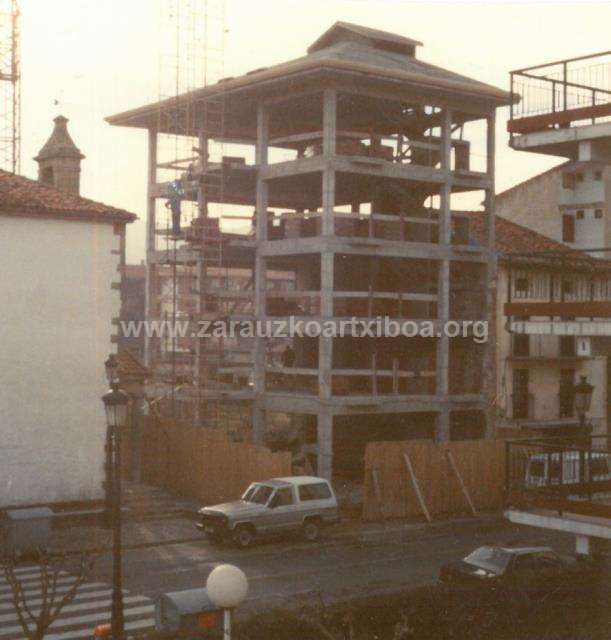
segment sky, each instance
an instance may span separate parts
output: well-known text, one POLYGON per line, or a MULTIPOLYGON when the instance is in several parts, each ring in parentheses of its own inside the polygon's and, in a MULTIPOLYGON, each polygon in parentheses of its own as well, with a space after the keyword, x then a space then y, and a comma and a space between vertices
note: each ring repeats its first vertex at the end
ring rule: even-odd
MULTIPOLYGON (((146 189, 146 134, 142 130, 110 127, 104 117, 157 100, 172 73, 171 60, 164 55, 173 42, 166 37, 170 0, 20 0, 21 16, 22 94, 22 174, 36 178, 37 166, 32 159, 51 133, 52 119, 60 113, 68 117, 70 134, 86 157, 82 164, 81 195, 137 213, 140 220, 128 227, 127 262, 139 262, 144 256, 146 189)), ((225 0, 225 41, 222 59, 224 76, 240 75, 250 70, 299 57, 314 40, 338 19, 397 33, 424 42, 417 55, 421 59, 508 90, 510 69, 608 50, 611 2, 416 2, 396 0, 225 0)), ((508 109, 498 111, 496 191, 503 190, 561 162, 561 159, 509 150, 506 129, 508 109)), ((192 5, 205 6, 206 0, 178 0, 183 13, 192 5)), ((223 0, 208 0, 212 10, 223 0)))

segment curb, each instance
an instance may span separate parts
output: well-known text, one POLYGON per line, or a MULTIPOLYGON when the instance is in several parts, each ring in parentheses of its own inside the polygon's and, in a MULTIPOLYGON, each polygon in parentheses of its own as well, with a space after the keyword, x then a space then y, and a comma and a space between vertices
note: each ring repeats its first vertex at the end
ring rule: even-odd
MULTIPOLYGON (((324 537, 322 542, 337 542, 342 541, 360 544, 369 544, 407 541, 414 534, 430 535, 442 531, 453 532, 485 527, 490 528, 498 527, 505 522, 502 512, 483 514, 479 516, 451 520, 435 521, 431 523, 420 522, 416 523, 396 522, 383 524, 363 530, 367 525, 355 526, 354 530, 333 532, 330 528, 324 537)), ((123 545, 125 551, 200 542, 206 539, 201 535, 162 540, 141 542, 123 545)), ((90 549, 80 550, 68 550, 60 552, 71 555, 83 553, 90 554, 99 554, 109 552, 110 548, 102 547, 95 547, 90 549)))
POLYGON ((345 539, 363 543, 371 542, 377 539, 382 542, 390 540, 400 541, 415 533, 423 533, 427 534, 437 531, 455 531, 483 527, 498 526, 504 522, 502 511, 497 513, 486 513, 478 516, 451 520, 435 521, 428 523, 421 522, 415 523, 396 522, 383 524, 377 527, 366 530, 328 533, 326 539, 345 539))

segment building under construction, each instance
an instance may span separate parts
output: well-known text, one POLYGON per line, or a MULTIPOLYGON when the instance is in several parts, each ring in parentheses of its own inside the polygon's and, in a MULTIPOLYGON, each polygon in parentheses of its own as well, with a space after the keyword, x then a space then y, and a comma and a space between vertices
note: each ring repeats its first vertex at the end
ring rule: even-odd
POLYGON ((249 343, 247 360, 231 375, 238 343, 190 332, 183 343, 161 349, 160 338, 147 339, 147 366, 168 384, 172 405, 188 404, 193 421, 214 427, 226 408, 240 403, 251 411, 252 440, 262 441, 274 414, 290 415, 293 427, 315 456, 313 465, 323 477, 342 472, 356 449, 368 440, 489 436, 495 387, 493 334, 485 344, 465 333, 453 338, 442 330, 449 320, 488 320, 494 307, 494 157, 496 108, 511 101, 507 92, 419 60, 416 40, 339 21, 321 35, 301 58, 234 77, 108 118, 111 124, 148 130, 147 320, 161 320, 160 272, 173 270, 171 318, 183 315, 195 328, 212 319, 336 321, 355 317, 363 321, 385 318, 434 326, 434 333, 409 337, 388 332, 370 336, 359 326, 342 335, 296 335, 278 344, 273 337, 257 336, 249 343), (466 199, 484 207, 486 245, 475 243, 469 233, 469 216, 460 213, 458 205, 466 199), (166 162, 158 158, 158 139, 165 134, 186 136, 192 153, 166 162), (248 270, 244 286, 235 287, 222 273, 232 269, 248 270), (159 172, 171 168, 181 173, 174 181, 160 181, 159 172), (272 287, 270 273, 289 274, 272 287), (220 145, 231 148, 231 155, 219 154, 220 145))

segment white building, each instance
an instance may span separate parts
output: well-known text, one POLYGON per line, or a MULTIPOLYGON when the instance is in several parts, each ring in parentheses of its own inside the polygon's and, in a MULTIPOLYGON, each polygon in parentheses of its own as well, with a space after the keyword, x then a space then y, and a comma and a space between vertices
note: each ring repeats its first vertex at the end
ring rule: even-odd
POLYGON ((2 440, 0 451, 0 506, 87 501, 103 497, 105 421, 101 397, 106 388, 103 362, 115 348, 116 320, 121 306, 121 271, 124 261, 126 224, 136 219, 133 214, 79 197, 78 190, 81 155, 68 135, 65 118, 58 117, 53 134, 37 158, 41 168, 39 182, 0 170, 0 251, 2 270, 0 281, 0 417, 2 440))

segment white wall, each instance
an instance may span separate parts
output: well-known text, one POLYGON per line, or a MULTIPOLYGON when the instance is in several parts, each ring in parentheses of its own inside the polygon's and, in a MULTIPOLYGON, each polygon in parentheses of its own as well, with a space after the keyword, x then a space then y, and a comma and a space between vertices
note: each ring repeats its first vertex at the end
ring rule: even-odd
POLYGON ((111 282, 119 281, 119 256, 110 253, 120 247, 120 237, 114 234, 112 224, 0 216, 0 419, 2 443, 0 447, 0 505, 26 504, 97 499, 102 496, 105 426, 101 396, 106 389, 103 363, 109 352, 113 351, 111 318, 119 316, 120 292, 111 288, 111 282))

